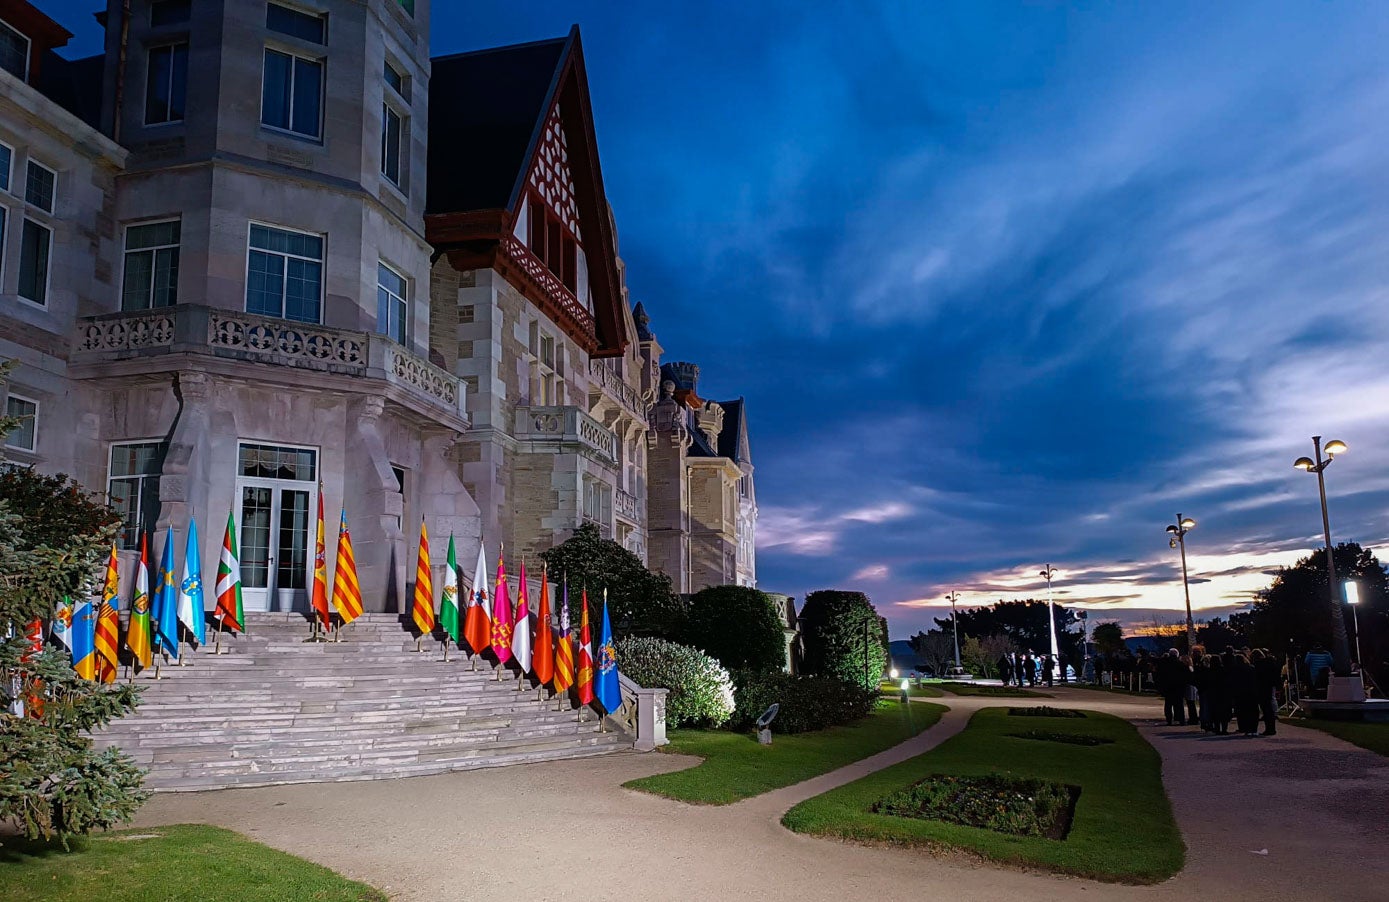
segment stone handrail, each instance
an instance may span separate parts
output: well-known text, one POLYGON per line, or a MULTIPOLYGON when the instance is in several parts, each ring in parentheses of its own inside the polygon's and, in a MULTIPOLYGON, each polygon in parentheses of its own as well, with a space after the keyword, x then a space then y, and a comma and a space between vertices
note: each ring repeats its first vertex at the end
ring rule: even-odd
POLYGON ((590 358, 590 378, 605 392, 619 402, 642 421, 646 419, 646 406, 642 401, 640 393, 625 382, 602 358, 590 358))
POLYGON ((619 679, 622 701, 622 707, 608 717, 634 738, 633 748, 639 751, 650 751, 669 743, 666 733, 666 703, 668 690, 664 688, 647 688, 640 686, 619 671, 619 679))
POLYGON ((72 362, 79 365, 100 360, 125 360, 172 352, 201 354, 346 375, 382 379, 432 407, 443 408, 451 414, 466 419, 465 387, 461 380, 381 335, 198 305, 187 304, 164 308, 105 315, 79 320, 72 348, 72 362))
POLYGON ((610 464, 615 464, 617 456, 617 438, 615 434, 580 408, 573 406, 539 406, 535 407, 517 407, 515 429, 517 439, 567 442, 576 443, 600 455, 610 464))
POLYGON ((639 513, 639 502, 636 496, 619 488, 614 491, 614 506, 616 514, 634 523, 640 522, 639 513))

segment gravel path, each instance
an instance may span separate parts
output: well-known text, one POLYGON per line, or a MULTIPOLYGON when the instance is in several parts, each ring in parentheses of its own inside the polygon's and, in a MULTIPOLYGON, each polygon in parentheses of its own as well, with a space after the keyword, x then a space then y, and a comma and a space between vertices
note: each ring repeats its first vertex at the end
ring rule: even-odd
POLYGON ((1007 700, 962 697, 939 700, 952 707, 939 724, 902 745, 816 779, 726 807, 692 806, 620 788, 624 780, 685 767, 691 759, 670 755, 626 753, 600 758, 390 781, 309 785, 156 796, 139 814, 137 827, 190 821, 220 824, 378 886, 399 900, 548 899, 696 900, 749 899, 843 902, 846 898, 992 900, 1182 900, 1370 900, 1389 898, 1388 768, 1383 759, 1318 731, 1284 728, 1275 739, 1218 738, 1159 725, 1155 700, 1060 688, 1050 703, 1098 709, 1134 719, 1163 757, 1165 782, 1189 848, 1188 866, 1179 876, 1157 887, 1122 887, 936 857, 919 850, 864 847, 792 834, 778 824, 783 811, 802 800, 933 747, 963 727, 972 711, 1007 700))

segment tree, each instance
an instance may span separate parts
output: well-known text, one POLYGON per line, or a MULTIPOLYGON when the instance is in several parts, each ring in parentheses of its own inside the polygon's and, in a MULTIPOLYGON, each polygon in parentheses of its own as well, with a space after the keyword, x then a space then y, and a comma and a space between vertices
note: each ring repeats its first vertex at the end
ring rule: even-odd
POLYGON ((1218 617, 1206 621, 1198 622, 1196 629, 1197 642, 1209 652, 1220 652, 1229 647, 1242 647, 1247 644, 1248 640, 1241 630, 1236 627, 1237 622, 1233 616, 1228 621, 1218 617))
POLYGON ((752 587, 736 586, 717 586, 704 589, 691 597, 687 617, 687 642, 716 659, 727 669, 768 671, 784 669, 786 662, 786 644, 784 627, 773 600, 765 593, 752 587))
MULTIPOLYGON (((56 598, 89 596, 94 592, 101 561, 115 533, 120 516, 85 493, 79 484, 64 476, 44 476, 18 466, 0 472, 0 635, 14 635, 0 645, 0 763, 0 819, 13 821, 28 838, 61 839, 113 826, 129 819, 148 794, 141 787, 143 773, 128 756, 115 748, 96 753, 89 732, 136 708, 139 690, 127 684, 102 685, 78 678, 63 651, 52 648, 33 654, 23 636, 28 623, 51 618, 56 598), (27 704, 24 717, 11 712, 19 701, 27 704)), ((0 423, 0 435, 14 427, 11 421, 0 423)))
POLYGON ((1091 640, 1098 652, 1107 656, 1116 654, 1125 648, 1123 631, 1119 622, 1115 621, 1099 622, 1091 632, 1091 640))
POLYGON ((988 678, 994 669, 993 664, 995 659, 991 660, 985 653, 980 640, 974 637, 965 637, 961 649, 961 654, 963 665, 970 673, 988 678))
POLYGON ((685 607, 674 593, 669 577, 647 570, 638 557, 617 543, 602 537, 596 526, 584 522, 568 540, 541 553, 552 579, 566 581, 569 588, 571 621, 578 625, 581 591, 587 588, 593 617, 601 601, 603 590, 608 590, 609 616, 617 636, 642 635, 679 640, 684 629, 685 607))
MULTIPOLYGON (((1009 637, 1023 650, 1046 654, 1050 649, 1050 637, 1047 620, 1048 602, 1028 599, 1023 601, 1000 601, 990 606, 958 611, 961 636, 1003 635, 1009 637)), ((1074 613, 1060 604, 1054 604, 1054 614, 1059 652, 1071 662, 1079 661, 1082 656, 1082 632, 1070 630, 1078 621, 1074 613)), ((952 627, 951 617, 935 618, 942 632, 950 634, 952 627)))
POLYGON ((911 646, 936 676, 944 674, 954 663, 954 651, 953 638, 938 630, 919 632, 909 640, 911 646))
POLYGON ((860 592, 836 590, 820 590, 807 595, 798 619, 802 632, 803 650, 802 673, 832 676, 860 686, 867 690, 877 690, 887 663, 886 631, 867 595, 860 592))
MULTIPOLYGON (((1269 587, 1258 594, 1247 619, 1231 617, 1231 623, 1247 624, 1249 641, 1280 656, 1286 653, 1301 655, 1315 642, 1331 648, 1331 621, 1327 612, 1328 590, 1325 549, 1319 549, 1291 566, 1279 569, 1269 587)), ((1389 576, 1372 551, 1352 542, 1338 544, 1334 550, 1334 563, 1339 581, 1353 580, 1357 583, 1360 602, 1356 615, 1361 631, 1360 651, 1366 668, 1382 683, 1389 674, 1389 576)))

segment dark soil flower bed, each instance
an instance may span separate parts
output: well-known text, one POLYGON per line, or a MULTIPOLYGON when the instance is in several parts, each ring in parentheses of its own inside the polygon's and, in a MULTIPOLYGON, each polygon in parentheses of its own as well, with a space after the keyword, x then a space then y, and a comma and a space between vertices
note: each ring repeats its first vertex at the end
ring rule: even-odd
POLYGON ((1053 732, 1038 730, 1031 730, 1024 732, 1009 733, 1004 735, 1016 738, 1063 743, 1086 746, 1095 746, 1114 743, 1114 739, 1096 736, 1053 732))
POLYGON ((1010 716, 1046 717, 1059 718, 1082 718, 1086 716, 1084 712, 1072 709, 1063 709, 1046 706, 1036 706, 1032 707, 1009 707, 1008 712, 1010 716))
POLYGON ((880 814, 944 821, 1016 835, 1064 839, 1069 829, 1079 788, 1039 779, 1020 779, 995 774, 986 776, 959 776, 937 775, 921 780, 878 801, 871 810, 880 814))

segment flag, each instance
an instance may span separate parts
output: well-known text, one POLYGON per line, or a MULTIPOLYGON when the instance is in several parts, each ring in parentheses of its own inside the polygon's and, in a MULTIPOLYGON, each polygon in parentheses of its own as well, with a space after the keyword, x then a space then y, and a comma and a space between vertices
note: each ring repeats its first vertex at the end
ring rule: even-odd
POLYGON ((422 517, 417 560, 412 612, 413 621, 421 634, 431 634, 435 626, 435 618, 430 558, 426 526, 422 517))
POLYGON ((605 588, 600 635, 597 658, 596 697, 606 714, 614 714, 621 707, 621 696, 619 674, 613 637, 608 612, 607 593, 605 588))
POLYGON ((461 620, 458 602, 458 590, 457 565, 454 538, 451 532, 447 552, 447 565, 441 593, 440 608, 440 620, 445 633, 458 645, 461 637, 461 620))
POLYGON ((321 479, 318 486, 318 500, 316 520, 314 570, 314 579, 311 600, 311 606, 324 630, 330 629, 330 617, 328 603, 325 536, 324 528, 323 487, 321 479))
MULTIPOLYGON (((42 719, 44 712, 45 692, 43 680, 36 678, 29 678, 22 698, 15 698, 13 713, 19 716, 24 716, 27 707, 27 715, 33 719, 42 719)), ((28 664, 43 650, 43 623, 41 618, 36 618, 26 625, 25 634, 27 645, 21 657, 21 663, 28 664)))
POLYGON ((222 548, 220 553, 215 587, 216 597, 215 618, 219 619, 222 625, 235 631, 244 633, 245 628, 241 578, 234 515, 229 511, 222 548))
POLYGON ((103 587, 101 602, 97 612, 95 631, 95 648, 97 655, 97 676, 102 683, 112 683, 116 680, 119 658, 119 616, 118 573, 117 550, 113 543, 109 557, 103 587))
POLYGON ((94 681, 98 675, 95 636, 96 609, 88 599, 79 599, 73 607, 72 648, 72 663, 74 669, 81 678, 94 681))
POLYGON ((141 533, 141 551, 131 605, 131 612, 126 635, 126 645, 135 660, 143 668, 149 667, 152 662, 150 617, 149 575, 146 536, 141 533))
POLYGON ((523 675, 530 671, 531 663, 531 630, 528 603, 528 588, 524 559, 521 563, 518 586, 518 600, 512 637, 512 657, 518 665, 523 675))
POLYGON ((542 685, 550 684, 554 676, 554 659, 552 631, 550 621, 549 593, 547 577, 547 571, 543 569, 536 623, 535 638, 532 663, 532 672, 542 685))
POLYGON ((188 630, 190 642, 195 648, 205 644, 205 630, 206 616, 203 587, 201 577, 200 548, 195 518, 190 518, 189 530, 186 541, 182 580, 179 585, 177 616, 188 630))
POLYGON ((591 637, 588 615, 586 588, 581 595, 581 615, 577 667, 577 691, 580 704, 587 705, 594 701, 593 677, 593 663, 591 637))
POLYGON ((569 604, 566 580, 560 607, 560 629, 556 644, 555 665, 553 685, 556 693, 564 694, 574 683, 573 638, 570 631, 569 604))
POLYGON ((344 505, 341 512, 333 585, 332 601, 343 625, 349 624, 362 614, 363 609, 360 589, 357 576, 354 553, 346 518, 344 505))
POLYGON ((473 588, 466 614, 464 629, 464 636, 473 653, 481 653, 490 646, 491 621, 489 610, 488 576, 484 544, 480 541, 477 562, 472 581, 473 588))
POLYGON ((70 655, 72 651, 72 608, 69 599, 65 596, 55 607, 55 612, 51 623, 50 632, 51 638, 60 643, 67 649, 70 655))
POLYGON ((173 531, 171 525, 167 530, 159 569, 157 574, 152 609, 155 647, 176 661, 179 654, 179 642, 177 626, 177 596, 173 573, 173 531))
POLYGON ((503 556, 500 551, 493 600, 493 608, 491 646, 499 664, 503 664, 511 657, 512 615, 509 594, 507 587, 503 556))

